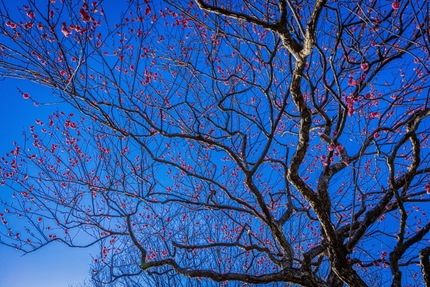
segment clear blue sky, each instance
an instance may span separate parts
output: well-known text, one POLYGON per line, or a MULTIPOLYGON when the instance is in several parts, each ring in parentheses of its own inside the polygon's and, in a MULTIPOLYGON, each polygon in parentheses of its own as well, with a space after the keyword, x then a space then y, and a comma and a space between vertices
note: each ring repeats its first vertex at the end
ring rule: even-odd
MULTIPOLYGON (((71 284, 75 285, 83 282, 84 278, 89 278, 89 265, 92 260, 89 249, 72 249, 60 244, 51 244, 33 253, 25 255, 13 249, 0 245, 0 287, 67 287, 71 284)), ((22 130, 28 130, 29 126, 34 125, 36 119, 46 120, 54 110, 68 108, 63 104, 57 104, 35 107, 31 100, 24 100, 16 88, 18 87, 24 92, 28 92, 35 98, 39 100, 56 101, 50 95, 48 90, 27 82, 9 79, 0 82, 0 95, 1 99, 0 110, 0 121, 4 124, 0 124, 0 154, 3 155, 11 150, 13 141, 23 143, 22 130)), ((0 187, 1 196, 5 198, 9 192, 7 187, 0 187)))

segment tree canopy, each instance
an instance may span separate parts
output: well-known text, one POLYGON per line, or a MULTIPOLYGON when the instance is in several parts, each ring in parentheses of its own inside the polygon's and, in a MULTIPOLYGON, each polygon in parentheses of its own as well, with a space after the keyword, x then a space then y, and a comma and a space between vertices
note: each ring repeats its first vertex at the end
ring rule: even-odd
MULTIPOLYGON (((65 101, 77 111, 72 113, 59 110, 46 119, 40 118, 0 161, 0 183, 9 187, 11 194, 2 194, 1 243, 30 253, 52 242, 61 242, 72 247, 101 246, 91 269, 94 286, 146 285, 214 285, 220 282, 231 284, 272 284, 282 286, 430 286, 430 222, 427 214, 430 198, 429 139, 430 134, 429 1, 394 1, 363 0, 345 1, 307 0, 250 1, 244 0, 138 1, 51 1, 28 0, 21 7, 4 0, 0 8, 0 76, 31 81, 52 89, 53 99, 65 101), (8 221, 15 216, 26 219, 22 226, 12 226, 8 221)), ((25 99, 38 103, 37 91, 18 89, 25 99)))

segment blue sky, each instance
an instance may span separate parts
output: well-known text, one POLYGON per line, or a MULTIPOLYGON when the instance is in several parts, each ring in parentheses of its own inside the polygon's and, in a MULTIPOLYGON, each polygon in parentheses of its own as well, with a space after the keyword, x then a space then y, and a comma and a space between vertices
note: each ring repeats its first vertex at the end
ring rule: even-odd
MULTIPOLYGON (((19 253, 1 246, 0 251, 2 255, 0 262, 0 287, 4 286, 8 287, 65 286, 72 284, 78 284, 88 277, 89 265, 92 260, 89 249, 70 249, 58 244, 52 244, 40 250, 23 257, 19 253)), ((0 127, 0 153, 4 154, 12 150, 12 142, 16 140, 21 145, 24 140, 21 135, 23 130, 28 131, 28 127, 35 124, 36 118, 45 122, 49 114, 56 110, 67 111, 69 106, 59 103, 55 103, 56 99, 51 97, 49 91, 33 84, 10 80, 0 81, 0 89, 2 93, 2 105, 0 109, 0 116, 3 123, 0 127), (42 105, 35 107, 32 100, 25 100, 17 89, 18 86, 22 92, 28 92, 35 101, 42 102, 49 102, 49 105, 42 105)), ((272 176, 263 172, 261 183, 262 187, 267 183, 284 188, 281 183, 277 182, 277 176, 273 182, 269 181, 272 176)), ((357 130, 356 123, 362 124, 360 118, 361 114, 355 114, 357 121, 351 121, 350 133, 354 135, 357 130)), ((349 138, 341 138, 342 145, 352 152, 352 147, 347 145, 349 138)), ((7 199, 8 191, 7 187, 1 187, 0 192, 3 198, 7 199)), ((296 144, 294 136, 291 141, 285 137, 285 146, 296 144)), ((371 132, 376 126, 376 120, 366 124, 371 132)), ((339 202, 351 201, 351 197, 345 197, 343 193, 339 198, 339 202)), ((11 226, 19 225, 18 219, 10 219, 11 226)), ((261 139, 257 137, 251 143, 255 148, 261 139)), ((249 94, 245 94, 245 90, 238 93, 243 95, 244 104, 249 94)), ((398 85, 393 83, 391 87, 393 94, 398 85)), ((229 87, 223 86, 220 91, 228 92, 229 87)), ((392 91, 385 86, 384 93, 388 94, 392 91)), ((335 183, 332 186, 333 190, 337 189, 339 184, 335 183)), ((378 242, 374 244, 380 249, 384 248, 378 242)), ((369 105, 368 113, 376 110, 369 105)), ((371 180, 367 189, 371 190, 373 182, 371 180)), ((164 147, 163 140, 155 143, 164 147)), ((258 111, 260 115, 267 111, 262 109, 258 111)), ((337 175, 348 177, 347 172, 337 175)), ((365 243, 364 247, 371 246, 371 243, 365 243)), ((278 157, 275 149, 273 157, 278 157)), ((350 89, 354 90, 356 86, 352 85, 350 89)), ((266 80, 263 75, 262 82, 266 80)), ((321 166, 316 164, 316 169, 321 166)), ((278 212, 284 212, 280 208, 278 212)), ((250 107, 249 113, 253 112, 250 107)), ((319 151, 315 150, 316 156, 319 151)), ((319 141, 319 137, 314 137, 319 141)), ((188 153, 195 154, 187 150, 188 153)), ((113 61, 117 58, 112 57, 113 61)), ((365 178, 363 182, 369 179, 365 178)), ((385 76, 390 74, 382 74, 385 76)))
MULTIPOLYGON (((0 245, 0 287, 66 287, 70 284, 80 284, 89 274, 89 265, 92 260, 89 249, 72 249, 60 244, 50 244, 44 248, 24 256, 22 252, 0 245)), ((49 114, 58 109, 64 109, 65 105, 61 103, 35 106, 31 100, 25 100, 18 91, 17 86, 24 92, 29 92, 34 100, 54 102, 48 90, 27 82, 8 79, 0 82, 1 99, 0 112, 0 121, 4 124, 0 125, 0 155, 11 151, 13 141, 23 143, 22 130, 28 130, 29 126, 34 125, 36 119, 46 120, 49 114)), ((8 187, 0 187, 0 192, 3 196, 8 193, 8 187)))
POLYGON ((89 263, 91 259, 88 249, 73 249, 67 248, 59 244, 53 244, 33 253, 23 256, 18 252, 10 248, 0 246, 1 259, 0 260, 0 286, 11 287, 67 287, 71 284, 77 284, 82 283, 85 278, 88 277, 89 263))

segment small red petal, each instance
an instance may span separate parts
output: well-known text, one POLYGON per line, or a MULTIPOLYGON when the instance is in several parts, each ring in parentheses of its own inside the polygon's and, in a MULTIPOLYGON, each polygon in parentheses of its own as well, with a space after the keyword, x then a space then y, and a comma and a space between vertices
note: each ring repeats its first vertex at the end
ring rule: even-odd
POLYGON ((369 67, 368 63, 363 63, 361 64, 361 68, 363 71, 367 71, 369 67))

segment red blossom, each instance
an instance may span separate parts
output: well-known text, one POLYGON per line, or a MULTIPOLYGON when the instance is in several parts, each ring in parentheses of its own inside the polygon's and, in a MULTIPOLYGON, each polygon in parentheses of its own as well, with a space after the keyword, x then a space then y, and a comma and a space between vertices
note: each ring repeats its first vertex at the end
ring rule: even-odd
POLYGON ((362 63, 361 65, 361 69, 364 71, 367 71, 369 68, 369 64, 365 62, 366 63, 362 63))
POLYGON ((30 19, 34 19, 35 17, 35 15, 33 11, 27 11, 26 15, 27 13, 27 15, 30 19))
MULTIPOLYGON (((83 7, 82 9, 81 7, 79 12, 82 20, 86 23, 90 21, 91 19, 91 17, 90 17, 87 9, 83 7)), ((86 4, 85 2, 84 4, 86 4)))
POLYGON ((370 115, 369 119, 371 120, 377 118, 381 117, 380 116, 380 113, 378 112, 371 112, 370 115))
POLYGON ((26 22, 28 23, 24 24, 24 28, 27 30, 31 29, 33 25, 33 22, 26 22))
POLYGON ((70 37, 68 36, 72 34, 72 31, 69 30, 66 23, 67 22, 63 22, 62 24, 62 28, 61 30, 65 37, 70 37))
POLYGON ((6 26, 7 26, 13 29, 15 29, 19 26, 17 24, 13 22, 8 21, 6 22, 6 26))

